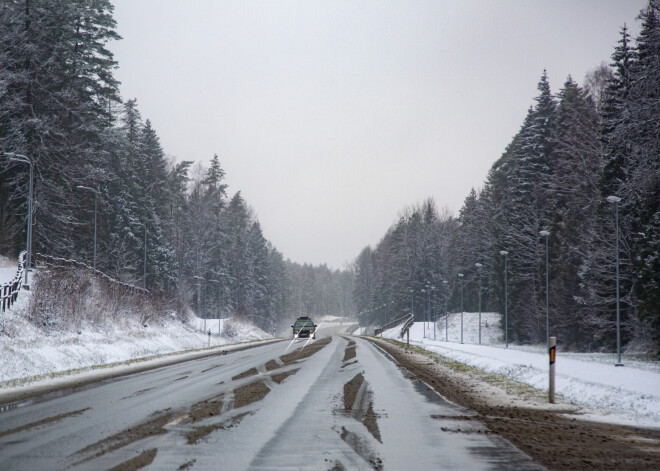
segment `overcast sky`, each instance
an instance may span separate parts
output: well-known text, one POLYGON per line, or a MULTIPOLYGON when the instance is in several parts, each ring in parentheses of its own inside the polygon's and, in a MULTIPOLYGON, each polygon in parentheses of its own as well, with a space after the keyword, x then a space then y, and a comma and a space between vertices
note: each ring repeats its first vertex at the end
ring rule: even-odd
POLYGON ((239 190, 258 215, 266 237, 288 258, 296 262, 324 263, 339 269, 356 257, 363 247, 377 244, 403 207, 418 203, 431 196, 456 215, 471 187, 481 187, 489 169, 518 130, 537 92, 536 85, 545 67, 555 93, 570 73, 581 84, 587 71, 609 59, 625 22, 636 36, 639 28, 635 18, 647 0, 537 0, 331 1, 113 0, 121 40, 110 45, 118 62, 122 99, 137 98, 142 117, 151 120, 166 153, 182 160, 208 161, 216 152, 227 175, 230 195, 239 190))

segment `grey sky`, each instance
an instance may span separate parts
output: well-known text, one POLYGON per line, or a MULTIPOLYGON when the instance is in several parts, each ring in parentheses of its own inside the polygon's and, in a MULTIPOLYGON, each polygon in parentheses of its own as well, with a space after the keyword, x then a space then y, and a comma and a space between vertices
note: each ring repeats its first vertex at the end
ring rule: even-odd
POLYGON ((113 0, 119 34, 125 39, 110 45, 120 66, 117 72, 123 99, 136 97, 143 117, 151 120, 166 152, 181 160, 207 161, 217 152, 227 173, 230 195, 238 189, 255 209, 265 234, 286 257, 298 262, 325 263, 337 269, 354 258, 365 245, 375 245, 403 207, 432 196, 456 215, 471 187, 481 187, 489 169, 518 130, 533 99, 542 70, 546 68, 555 93, 569 74, 581 83, 586 72, 609 58, 625 22, 636 36, 639 29, 635 18, 647 0, 319 1, 113 0))

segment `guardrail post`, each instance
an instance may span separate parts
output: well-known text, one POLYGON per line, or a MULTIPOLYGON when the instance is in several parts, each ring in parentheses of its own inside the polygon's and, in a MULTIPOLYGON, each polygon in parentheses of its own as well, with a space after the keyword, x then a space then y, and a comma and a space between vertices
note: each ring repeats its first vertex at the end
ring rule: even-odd
POLYGON ((556 343, 556 337, 550 337, 549 340, 549 403, 555 403, 555 365, 556 343))

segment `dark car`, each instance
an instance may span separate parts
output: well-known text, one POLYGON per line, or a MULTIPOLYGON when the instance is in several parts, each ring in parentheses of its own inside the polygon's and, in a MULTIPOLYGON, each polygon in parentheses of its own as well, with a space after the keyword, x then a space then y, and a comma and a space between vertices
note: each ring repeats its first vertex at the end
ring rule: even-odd
POLYGON ((315 338, 315 333, 317 325, 314 324, 311 318, 307 317, 299 317, 292 326, 293 330, 293 334, 294 338, 299 337, 297 338, 310 337, 315 338))

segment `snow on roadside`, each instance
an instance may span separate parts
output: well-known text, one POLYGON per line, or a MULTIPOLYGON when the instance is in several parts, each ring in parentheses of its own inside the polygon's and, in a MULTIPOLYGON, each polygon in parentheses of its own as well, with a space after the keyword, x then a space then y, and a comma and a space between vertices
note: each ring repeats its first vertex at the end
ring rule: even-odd
MULTIPOLYGON (((134 320, 125 320, 118 324, 100 326, 88 325, 75 332, 39 328, 28 322, 24 315, 31 292, 22 291, 15 305, 8 312, 0 314, 0 322, 5 332, 0 334, 0 390, 14 383, 20 378, 23 383, 28 378, 154 356, 208 347, 209 336, 194 327, 201 319, 193 320, 190 327, 173 318, 151 323, 146 328, 134 320)), ((216 331, 210 337, 211 347, 271 338, 268 334, 253 326, 233 320, 224 320, 233 326, 231 337, 217 335, 217 318, 216 331)))
POLYGON ((12 260, 6 257, 0 255, 0 285, 12 281, 15 277, 17 273, 18 269, 18 260, 12 260))
MULTIPOLYGON (((585 418, 607 422, 656 427, 660 425, 660 364, 623 357, 624 367, 614 367, 615 356, 611 354, 581 353, 565 353, 558 348, 556 366, 556 390, 559 401, 581 406, 585 418)), ((482 345, 468 342, 468 338, 474 342, 478 337, 478 323, 465 323, 465 317, 475 317, 471 314, 464 316, 464 343, 460 345, 460 314, 450 316, 448 334, 450 342, 445 341, 445 331, 443 321, 439 321, 440 325, 434 342, 432 323, 427 324, 426 337, 424 339, 424 323, 417 323, 410 329, 410 342, 459 362, 527 384, 542 390, 548 388, 548 357, 544 346, 520 346, 512 345, 506 350, 501 342, 501 333, 489 332, 482 326, 482 345)), ((382 336, 399 340, 400 327, 386 330, 382 336)))

